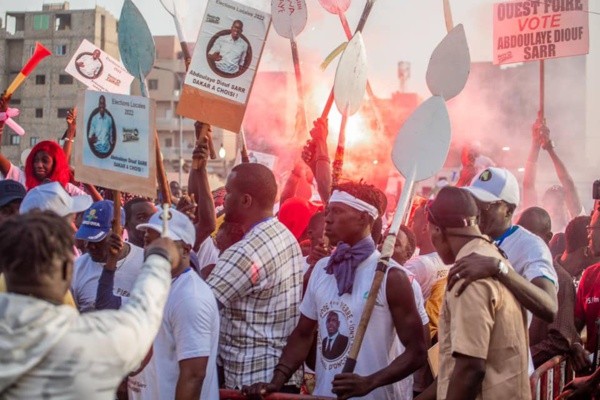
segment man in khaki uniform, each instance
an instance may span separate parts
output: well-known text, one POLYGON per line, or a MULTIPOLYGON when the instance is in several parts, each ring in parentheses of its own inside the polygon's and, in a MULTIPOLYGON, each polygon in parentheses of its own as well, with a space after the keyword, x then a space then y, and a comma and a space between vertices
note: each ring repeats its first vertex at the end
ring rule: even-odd
MULTIPOLYGON (((438 377, 435 383, 417 399, 484 399, 488 400, 501 399, 522 400, 531 398, 528 376, 528 341, 525 315, 520 305, 507 288, 493 277, 472 282, 459 297, 456 293, 462 285, 455 285, 446 295, 443 302, 439 333, 440 352, 438 377)), ((433 243, 445 264, 451 264, 473 253, 496 257, 504 261, 499 263, 498 274, 506 274, 511 266, 487 237, 483 236, 478 227, 478 209, 474 199, 468 192, 452 187, 446 187, 441 190, 433 204, 426 210, 433 243)))

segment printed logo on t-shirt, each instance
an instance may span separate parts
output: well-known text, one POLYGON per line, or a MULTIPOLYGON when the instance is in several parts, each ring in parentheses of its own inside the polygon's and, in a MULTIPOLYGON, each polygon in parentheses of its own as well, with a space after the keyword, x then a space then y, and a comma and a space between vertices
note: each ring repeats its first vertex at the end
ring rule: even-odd
POLYGON ((324 304, 319 313, 319 323, 318 346, 320 356, 320 361, 323 367, 329 370, 333 370, 343 367, 351 344, 354 338, 355 332, 355 327, 354 316, 349 306, 343 302, 339 301, 333 301, 326 304, 324 304))
POLYGON ((585 303, 589 305, 590 304, 596 303, 600 303, 600 298, 599 298, 595 296, 590 296, 592 297, 586 297, 585 299, 585 303))

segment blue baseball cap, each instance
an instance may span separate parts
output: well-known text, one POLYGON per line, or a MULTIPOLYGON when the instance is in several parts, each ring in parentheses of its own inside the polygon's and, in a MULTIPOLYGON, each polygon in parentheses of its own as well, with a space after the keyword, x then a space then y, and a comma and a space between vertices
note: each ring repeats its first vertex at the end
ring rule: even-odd
POLYGON ((0 180, 0 207, 4 206, 14 201, 19 200, 23 200, 26 195, 26 190, 24 186, 20 183, 13 180, 8 179, 4 180, 0 180))
MULTIPOLYGON (((114 209, 114 205, 112 201, 104 200, 105 201, 94 202, 91 206, 84 214, 81 225, 75 236, 76 239, 92 242, 98 242, 103 240, 112 229, 111 222, 113 219, 114 209)), ((125 220, 125 213, 123 208, 120 208, 121 214, 121 226, 124 226, 125 220)))

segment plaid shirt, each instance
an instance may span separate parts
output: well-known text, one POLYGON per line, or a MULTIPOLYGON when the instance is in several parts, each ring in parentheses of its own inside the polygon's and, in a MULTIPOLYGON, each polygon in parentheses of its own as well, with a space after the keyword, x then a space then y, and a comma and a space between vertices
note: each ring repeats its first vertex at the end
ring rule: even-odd
MULTIPOLYGON (((207 281, 217 300, 223 307, 221 314, 220 347, 219 351, 225 374, 225 387, 233 389, 259 382, 270 382, 273 371, 278 362, 288 338, 298 322, 302 288, 302 257, 299 245, 290 231, 274 217, 253 227, 240 242, 235 244, 222 254, 207 281)), ((301 385, 301 374, 296 373, 287 384, 301 385)))

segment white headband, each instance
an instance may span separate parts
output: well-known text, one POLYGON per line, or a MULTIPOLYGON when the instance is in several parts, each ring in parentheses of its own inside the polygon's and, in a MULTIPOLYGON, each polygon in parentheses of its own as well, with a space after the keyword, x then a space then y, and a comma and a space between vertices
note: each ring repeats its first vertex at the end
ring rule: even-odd
POLYGON ((342 191, 334 190, 330 198, 329 202, 331 203, 336 202, 345 204, 359 211, 364 211, 368 213, 373 219, 377 219, 379 215, 377 208, 371 205, 366 202, 359 199, 346 192, 342 191))

